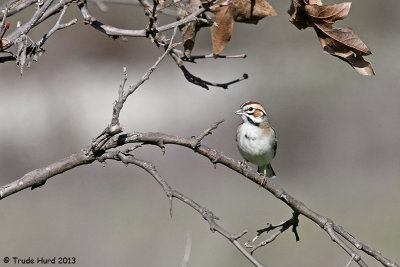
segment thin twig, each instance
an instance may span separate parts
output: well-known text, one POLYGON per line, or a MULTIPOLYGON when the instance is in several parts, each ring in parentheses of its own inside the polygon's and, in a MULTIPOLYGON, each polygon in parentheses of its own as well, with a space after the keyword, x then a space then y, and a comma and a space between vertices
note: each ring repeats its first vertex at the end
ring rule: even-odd
POLYGON ((250 241, 246 242, 245 245, 246 248, 251 248, 251 254, 253 254, 255 250, 268 244, 272 242, 281 234, 287 230, 291 227, 292 227, 292 231, 295 235, 296 241, 300 241, 298 234, 297 229, 299 221, 298 219, 299 213, 297 212, 293 212, 293 216, 289 220, 281 222, 280 224, 274 225, 270 224, 265 228, 261 229, 257 231, 257 235, 250 241), (277 228, 281 228, 279 231, 272 235, 267 239, 263 241, 256 245, 252 245, 249 243, 254 243, 261 235, 262 233, 267 232, 267 233, 277 228))
POLYGON ((62 10, 60 15, 56 23, 47 34, 44 35, 41 40, 37 42, 37 46, 40 47, 42 47, 49 37, 58 30, 60 30, 70 26, 76 23, 78 19, 74 19, 64 24, 61 24, 60 22, 66 11, 68 6, 66 5, 65 5, 62 10))
MULTIPOLYGON (((131 37, 147 37, 147 32, 145 29, 139 30, 132 30, 117 28, 113 26, 104 24, 96 19, 90 12, 87 7, 86 0, 78 5, 80 7, 81 13, 86 23, 90 24, 94 28, 112 37, 117 38, 122 36, 131 37)), ((196 20, 199 15, 207 11, 207 7, 201 7, 196 11, 184 18, 175 22, 154 28, 153 31, 157 33, 163 32, 174 28, 179 26, 196 20)))
POLYGON ((119 88, 118 94, 118 98, 115 102, 113 106, 113 113, 110 125, 93 141, 92 146, 92 151, 101 151, 105 143, 113 136, 123 131, 120 125, 119 120, 120 113, 128 97, 140 87, 144 82, 148 80, 150 76, 154 71, 160 63, 173 48, 174 47, 173 40, 177 32, 177 28, 175 28, 169 44, 164 52, 157 60, 146 72, 139 80, 136 84, 129 86, 129 88, 126 92, 124 89, 127 78, 126 70, 124 67, 124 75, 123 80, 119 88))
POLYGON ((26 23, 20 27, 19 27, 7 36, 4 38, 6 42, 5 46, 4 44, 4 49, 6 49, 13 45, 15 41, 16 40, 21 36, 27 34, 36 24, 53 2, 55 0, 47 0, 34 14, 32 18, 26 23))
MULTIPOLYGON (((17 13, 33 4, 37 3, 37 0, 26 0, 22 1, 18 0, 14 0, 4 3, 4 4, 0 9, 3 9, 7 7, 8 5, 9 11, 7 15, 9 17, 17 13)), ((5 14, 0 14, 0 18, 2 19, 4 15, 5 14)))
POLYGON ((331 238, 331 240, 338 244, 344 250, 348 253, 359 266, 363 267, 367 267, 368 265, 362 260, 360 255, 356 254, 356 252, 352 249, 344 242, 339 237, 334 230, 333 226, 334 224, 329 218, 323 228, 328 234, 331 238))
POLYGON ((209 90, 209 86, 219 87, 224 89, 228 89, 229 85, 239 82, 243 80, 248 79, 248 74, 244 74, 239 78, 229 82, 223 83, 217 83, 211 82, 201 79, 201 78, 194 75, 188 71, 183 62, 181 58, 174 53, 174 51, 171 51, 170 55, 174 60, 178 67, 180 68, 184 75, 187 81, 194 84, 209 90))
POLYGON ((205 130, 200 134, 197 136, 191 138, 193 138, 193 142, 192 147, 194 149, 200 146, 200 142, 208 135, 211 135, 213 130, 215 130, 220 124, 224 122, 224 120, 221 120, 211 125, 210 127, 205 130))
POLYGON ((216 54, 210 53, 212 54, 202 55, 191 55, 190 57, 182 56, 181 59, 188 62, 196 63, 196 60, 199 59, 206 59, 211 58, 215 59, 222 58, 226 59, 227 58, 238 58, 243 59, 247 57, 247 55, 246 54, 232 55, 222 55, 216 54))

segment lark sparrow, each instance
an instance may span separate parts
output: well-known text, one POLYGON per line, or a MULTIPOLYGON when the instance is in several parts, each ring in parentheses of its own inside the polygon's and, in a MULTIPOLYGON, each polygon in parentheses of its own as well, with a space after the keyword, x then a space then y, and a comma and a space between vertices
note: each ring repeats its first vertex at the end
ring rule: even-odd
POLYGON ((236 140, 239 152, 244 157, 244 163, 250 162, 258 166, 258 172, 265 177, 264 178, 261 184, 262 184, 266 181, 266 177, 275 178, 276 176, 274 171, 270 163, 276 154, 277 145, 277 141, 274 129, 269 124, 266 112, 262 105, 260 103, 253 101, 248 101, 243 104, 240 109, 235 112, 235 114, 240 115, 244 121, 237 129, 237 135, 236 140))

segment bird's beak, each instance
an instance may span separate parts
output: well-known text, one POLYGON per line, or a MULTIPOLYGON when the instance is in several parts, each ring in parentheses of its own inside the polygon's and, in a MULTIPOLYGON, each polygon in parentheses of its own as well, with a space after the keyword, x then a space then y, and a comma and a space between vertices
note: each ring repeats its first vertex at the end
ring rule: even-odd
POLYGON ((241 115, 239 116, 243 115, 243 113, 241 109, 238 110, 234 113, 237 115, 241 115))

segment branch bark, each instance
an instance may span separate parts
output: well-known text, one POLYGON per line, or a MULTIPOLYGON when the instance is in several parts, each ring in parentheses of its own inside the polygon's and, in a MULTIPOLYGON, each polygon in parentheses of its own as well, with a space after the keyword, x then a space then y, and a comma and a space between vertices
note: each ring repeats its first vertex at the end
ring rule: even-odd
MULTIPOLYGON (((249 180, 259 185, 262 183, 263 179, 259 174, 244 167, 239 161, 224 155, 224 153, 203 145, 196 146, 198 140, 194 137, 187 138, 161 133, 147 133, 134 132, 126 134, 120 134, 112 137, 103 147, 104 150, 110 150, 128 144, 133 144, 152 145, 161 146, 158 144, 169 145, 176 145, 188 148, 207 158, 214 164, 219 163, 240 174, 249 180)), ((355 248, 364 252, 376 259, 384 266, 391 267, 398 267, 399 265, 388 258, 384 257, 381 253, 358 240, 341 226, 336 224, 333 220, 317 213, 309 208, 303 203, 295 198, 280 187, 269 180, 261 186, 267 190, 291 208, 293 211, 306 217, 326 231, 328 235, 346 251, 352 259, 361 266, 367 266, 360 256, 353 249, 341 245, 337 241, 342 240, 339 236, 350 242, 355 248)), ((41 182, 70 169, 85 164, 90 164, 98 158, 86 149, 80 152, 51 165, 34 171, 27 174, 18 180, 0 188, 0 197, 1 199, 41 182)))

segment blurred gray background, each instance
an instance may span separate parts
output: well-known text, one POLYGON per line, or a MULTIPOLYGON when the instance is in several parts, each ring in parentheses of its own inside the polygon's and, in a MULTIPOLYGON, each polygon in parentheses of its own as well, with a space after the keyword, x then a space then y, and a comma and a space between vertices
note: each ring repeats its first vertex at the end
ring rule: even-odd
MULTIPOLYGON (((399 2, 395 0, 380 1, 354 0, 349 17, 337 25, 352 27, 374 54, 366 59, 372 63, 376 73, 374 77, 362 77, 343 62, 323 53, 313 29, 299 30, 289 23, 288 9, 290 1, 270 1, 278 13, 277 17, 263 19, 257 26, 235 23, 233 38, 222 54, 247 53, 247 59, 222 60, 209 59, 186 65, 194 74, 211 81, 226 82, 248 72, 250 78, 225 90, 216 87, 208 91, 188 83, 170 58, 166 58, 150 78, 127 102, 121 114, 121 121, 126 131, 157 131, 184 136, 196 135, 215 121, 225 119, 224 124, 202 142, 240 160, 235 141, 236 128, 241 120, 233 113, 245 100, 257 100, 265 106, 278 136, 278 152, 273 164, 278 176, 275 182, 312 209, 334 220, 367 244, 382 251, 386 256, 400 263, 400 178, 400 74, 399 2)), ((209 231, 207 223, 191 209, 176 201, 170 219, 167 197, 153 178, 137 167, 110 162, 103 166, 99 163, 77 168, 49 180, 45 186, 34 191, 26 190, 0 201, 1 224, 0 257, 76 257, 78 266, 180 266, 188 233, 192 235, 192 248, 189 266, 250 266, 249 262, 224 238, 209 231)), ((76 7, 71 6, 63 21, 78 17, 77 25, 56 33, 46 42, 46 53, 21 76, 15 63, 0 64, 0 180, 2 185, 18 179, 27 172, 54 162, 88 145, 110 121, 113 103, 121 80, 123 66, 127 67, 130 85, 135 83, 162 52, 146 39, 113 40, 84 24, 76 7)), ((252 238, 257 230, 269 223, 277 223, 291 216, 291 210, 264 190, 223 166, 214 169, 209 161, 185 148, 167 146, 165 155, 156 147, 145 147, 135 152, 135 156, 154 162, 161 175, 174 187, 215 212, 222 226, 234 233, 249 231, 242 242, 252 238)), ((268 246, 257 250, 255 257, 269 266, 345 266, 350 258, 317 225, 300 216, 300 242, 296 242, 290 230, 268 246)), ((92 3, 91 8, 95 16, 104 22, 115 26, 136 29, 144 28, 147 22, 140 6, 108 5, 110 11, 103 13, 92 3)), ((211 53, 209 29, 202 29, 193 54, 211 53)), ((30 32, 36 41, 56 22, 55 18, 30 32)), ((17 19, 24 21, 33 13, 30 9, 9 20, 15 25, 17 19)), ((365 255, 365 260, 373 266, 381 266, 365 255)), ((161 22, 174 21, 169 16, 161 22)))

